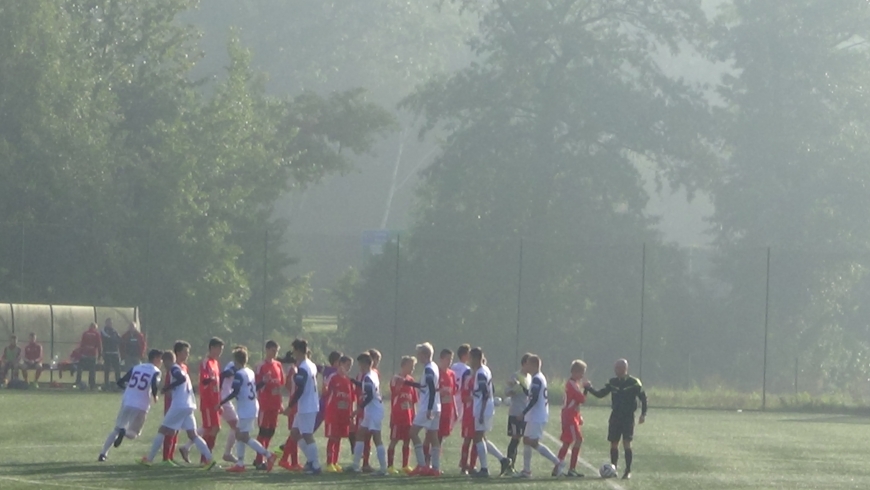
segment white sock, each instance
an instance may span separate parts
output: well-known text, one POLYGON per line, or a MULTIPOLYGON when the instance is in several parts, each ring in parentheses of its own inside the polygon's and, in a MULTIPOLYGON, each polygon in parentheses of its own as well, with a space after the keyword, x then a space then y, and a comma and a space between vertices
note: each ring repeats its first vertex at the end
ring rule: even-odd
POLYGON ((235 430, 230 430, 228 436, 225 449, 225 455, 232 455, 232 449, 236 442, 235 430))
POLYGON ((195 445, 200 453, 205 459, 207 461, 212 461, 213 457, 206 443, 201 436, 197 435, 193 440, 194 445, 195 445))
MULTIPOLYGON (((192 448, 194 444, 193 440, 189 440, 184 444, 183 448, 187 451, 188 451, 192 448)), ((204 431, 202 427, 196 428, 196 432, 198 436, 203 437, 203 435, 204 431)))
POLYGON ((316 470, 320 468, 318 449, 316 444, 312 443, 313 444, 307 444, 306 447, 305 452, 308 459, 311 464, 312 468, 316 470))
POLYGON ((558 464, 560 462, 558 458, 549 448, 542 444, 539 444, 537 448, 537 452, 549 460, 554 464, 558 464))
POLYGON ((531 463, 533 451, 532 447, 528 445, 524 445, 524 454, 523 452, 524 460, 524 471, 527 473, 531 473, 531 463))
POLYGON ((109 435, 104 444, 101 454, 104 455, 108 455, 109 449, 113 444, 119 432, 118 428, 115 428, 109 435))
POLYGON ((386 450, 383 444, 376 446, 376 452, 380 467, 380 469, 382 472, 386 471, 387 467, 386 450))
POLYGON ((360 470, 360 464, 362 459, 364 448, 364 442, 360 440, 357 440, 354 445, 353 454, 353 469, 360 470))
POLYGON ((156 456, 157 452, 162 448, 165 437, 163 433, 158 432, 153 441, 152 446, 149 452, 148 457, 148 461, 153 461, 156 456))
POLYGON ((433 469, 438 470, 440 469, 441 450, 441 446, 434 446, 433 444, 430 448, 431 465, 433 469))
POLYGON ((245 460, 246 444, 241 441, 236 441, 236 455, 238 459, 236 466, 245 466, 245 460))
MULTIPOLYGON (((486 453, 487 452, 497 458, 501 463, 501 460, 505 459, 505 455, 491 442, 487 439, 485 442, 486 453)), ((480 457, 480 449, 478 449, 479 453, 478 452, 478 457, 480 457)))
POLYGON ((488 469, 487 452, 487 445, 485 441, 481 441, 477 443, 476 442, 476 446, 481 469, 488 469))
POLYGON ((253 438, 249 438, 247 445, 256 451, 258 454, 267 458, 272 455, 264 448, 260 442, 253 438))
POLYGON ((421 467, 425 466, 425 455, 422 444, 415 444, 414 447, 415 455, 417 462, 417 467, 421 467))

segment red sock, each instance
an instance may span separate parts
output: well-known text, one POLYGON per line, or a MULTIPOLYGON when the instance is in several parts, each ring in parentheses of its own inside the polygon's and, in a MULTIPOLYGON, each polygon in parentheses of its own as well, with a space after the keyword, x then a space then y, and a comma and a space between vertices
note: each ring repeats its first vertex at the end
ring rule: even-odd
POLYGON ((290 461, 291 465, 298 465, 298 445, 297 441, 293 440, 294 439, 288 437, 288 441, 285 447, 285 452, 290 452, 290 461))
POLYGON ((291 445, 294 441, 289 435, 284 445, 284 448, 281 459, 282 462, 289 462, 291 455, 291 445))
POLYGON ((559 451, 557 456, 560 461, 564 460, 567 454, 568 450, 570 446, 567 444, 563 444, 559 451))
POLYGON ((363 458, 363 466, 370 466, 371 441, 371 437, 367 437, 364 443, 363 458))
POLYGON ((461 449, 460 468, 462 470, 469 470, 468 466, 469 450, 470 450, 471 440, 465 439, 463 442, 461 449))
POLYGON ((472 469, 476 467, 478 456, 477 448, 476 444, 472 444, 470 452, 470 456, 469 469, 472 469))
POLYGON ((163 454, 163 461, 174 459, 174 456, 177 439, 177 433, 170 436, 164 437, 163 454))
POLYGON ((408 439, 403 442, 402 452, 402 456, 403 468, 409 467, 410 449, 410 445, 408 439))
POLYGON ((572 470, 576 469, 576 467, 578 460, 580 451, 580 447, 574 447, 571 454, 570 469, 572 470))
POLYGON ((394 466, 395 446, 391 444, 388 448, 387 452, 388 468, 392 468, 394 466))
POLYGON ((337 464, 340 451, 340 447, 341 443, 339 438, 330 438, 327 443, 327 448, 326 452, 327 456, 327 465, 337 464))

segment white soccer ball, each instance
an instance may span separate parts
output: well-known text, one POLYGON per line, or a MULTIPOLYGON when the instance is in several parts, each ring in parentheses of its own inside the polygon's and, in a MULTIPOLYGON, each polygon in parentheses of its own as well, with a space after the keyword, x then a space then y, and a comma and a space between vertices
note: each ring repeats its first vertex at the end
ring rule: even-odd
POLYGON ((604 463, 599 470, 599 475, 603 478, 613 478, 617 476, 617 472, 616 468, 613 464, 609 463, 604 463))
POLYGON ((497 407, 502 405, 503 401, 501 397, 494 397, 493 401, 495 406, 497 407))

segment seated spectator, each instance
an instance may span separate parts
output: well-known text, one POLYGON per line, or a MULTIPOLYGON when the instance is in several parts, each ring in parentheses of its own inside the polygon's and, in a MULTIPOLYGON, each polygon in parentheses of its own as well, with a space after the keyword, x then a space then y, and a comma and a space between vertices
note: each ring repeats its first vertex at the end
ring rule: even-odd
POLYGON ((103 353, 105 389, 113 388, 115 385, 110 384, 109 379, 110 370, 114 370, 116 384, 121 377, 120 370, 120 349, 121 337, 113 327, 111 318, 107 318, 103 329, 101 333, 101 341, 103 353))
POLYGON ((128 329, 121 337, 121 354, 124 360, 124 364, 127 369, 140 364, 147 349, 146 343, 144 335, 140 332, 135 323, 129 322, 128 329))
POLYGON ((102 351, 102 339, 97 323, 91 323, 88 328, 82 335, 79 345, 81 358, 78 363, 78 369, 76 375, 76 385, 81 389, 85 389, 89 386, 92 390, 97 388, 96 383, 96 365, 102 351), (83 385, 81 378, 84 370, 88 370, 88 386, 83 385))
POLYGON ((21 348, 17 344, 17 336, 13 334, 10 337, 10 343, 4 349, 2 355, 0 358, 0 384, 6 386, 6 375, 9 374, 10 381, 17 379, 18 375, 18 367, 21 360, 21 348))
POLYGON ((22 376, 25 383, 28 381, 28 369, 35 369, 36 372, 34 382, 38 384, 43 368, 43 348, 41 344, 37 342, 37 337, 35 333, 30 333, 29 338, 29 342, 24 349, 24 358, 22 362, 22 376))
POLYGON ((75 375, 78 371, 78 365, 81 358, 81 350, 80 346, 76 346, 76 347, 71 353, 68 359, 60 362, 57 369, 59 374, 59 378, 62 379, 64 370, 69 370, 71 375, 75 375))

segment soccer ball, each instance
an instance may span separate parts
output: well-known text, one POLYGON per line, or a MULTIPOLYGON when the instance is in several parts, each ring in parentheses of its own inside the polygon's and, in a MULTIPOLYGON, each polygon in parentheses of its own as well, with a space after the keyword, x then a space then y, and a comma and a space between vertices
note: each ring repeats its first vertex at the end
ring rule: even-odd
POLYGON ((613 464, 609 463, 605 463, 600 467, 599 471, 599 475, 603 478, 613 478, 617 476, 617 472, 616 468, 613 464))
POLYGON ((494 402, 494 406, 497 407, 501 406, 503 401, 501 397, 494 397, 493 402, 494 402))

